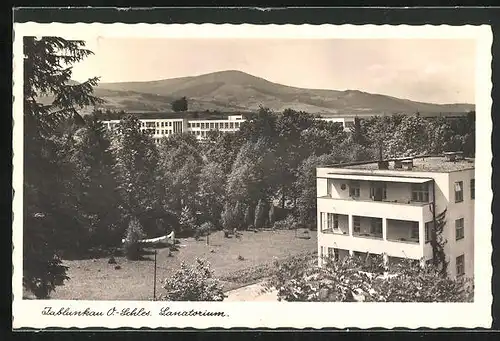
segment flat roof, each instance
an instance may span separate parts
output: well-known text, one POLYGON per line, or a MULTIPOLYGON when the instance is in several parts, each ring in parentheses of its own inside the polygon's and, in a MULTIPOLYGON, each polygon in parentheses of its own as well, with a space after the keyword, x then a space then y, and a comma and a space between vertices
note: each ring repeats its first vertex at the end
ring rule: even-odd
POLYGON ((417 183, 418 184, 424 183, 434 180, 431 178, 405 177, 401 176, 394 176, 372 175, 364 175, 348 174, 332 173, 328 173, 329 177, 327 178, 336 179, 341 179, 365 181, 391 182, 417 183))
MULTIPOLYGON (((409 172, 407 173, 416 172, 440 172, 445 173, 469 169, 473 169, 475 166, 475 162, 474 158, 466 158, 462 160, 451 161, 447 161, 446 157, 433 156, 431 157, 417 157, 413 159, 413 166, 412 170, 394 169, 389 160, 389 171, 409 172)), ((334 168, 339 168, 361 170, 378 170, 378 163, 376 161, 370 163, 353 165, 340 166, 331 166, 334 168)))

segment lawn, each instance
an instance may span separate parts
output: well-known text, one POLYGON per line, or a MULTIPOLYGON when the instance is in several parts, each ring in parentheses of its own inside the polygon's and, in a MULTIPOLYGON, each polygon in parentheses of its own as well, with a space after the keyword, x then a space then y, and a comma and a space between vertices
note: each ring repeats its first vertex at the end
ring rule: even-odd
MULTIPOLYGON (((196 257, 207 259, 211 265, 216 277, 226 279, 223 283, 226 290, 231 289, 255 282, 255 278, 246 280, 237 275, 247 270, 258 268, 271 263, 277 259, 283 259, 293 255, 317 251, 316 232, 309 232, 309 239, 299 237, 304 236, 302 232, 284 230, 278 231, 243 232, 241 238, 224 238, 222 231, 214 233, 210 236, 210 243, 208 247, 204 238, 197 241, 192 238, 180 239, 180 246, 178 251, 172 252, 172 257, 168 256, 169 252, 167 248, 157 249, 157 279, 156 290, 157 296, 163 293, 163 280, 179 267, 182 262, 192 263, 196 257), (242 256, 244 260, 239 260, 237 256, 242 256)), ((69 266, 69 275, 71 279, 61 286, 51 295, 51 299, 86 300, 151 300, 153 296, 154 270, 154 255, 150 254, 140 261, 130 261, 121 256, 116 258, 117 264, 108 264, 108 258, 64 261, 65 265, 69 266), (120 265, 120 269, 115 269, 116 265, 120 265)))

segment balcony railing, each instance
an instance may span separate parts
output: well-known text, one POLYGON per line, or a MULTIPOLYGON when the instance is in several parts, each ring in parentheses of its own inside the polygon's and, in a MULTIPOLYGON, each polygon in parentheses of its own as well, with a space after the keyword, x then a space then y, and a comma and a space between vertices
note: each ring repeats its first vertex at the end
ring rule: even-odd
POLYGON ((432 217, 431 211, 428 203, 413 202, 407 203, 382 201, 364 200, 359 199, 354 200, 349 198, 333 198, 329 196, 318 197, 318 209, 322 212, 327 212, 339 214, 352 215, 371 217, 388 218, 397 220, 426 221, 430 221, 432 217))
POLYGON ((383 238, 383 237, 382 233, 378 234, 379 233, 364 233, 354 232, 353 235, 354 237, 367 238, 374 239, 378 239, 382 240, 383 238))

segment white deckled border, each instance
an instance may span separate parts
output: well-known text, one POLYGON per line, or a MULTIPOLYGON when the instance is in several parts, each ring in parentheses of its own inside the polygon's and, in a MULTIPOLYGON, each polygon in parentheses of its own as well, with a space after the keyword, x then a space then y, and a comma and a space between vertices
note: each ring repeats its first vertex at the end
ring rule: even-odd
POLYGON ((14 92, 13 119, 13 188, 15 192, 13 203, 13 297, 13 328, 77 327, 182 328, 189 327, 202 329, 212 327, 227 328, 236 327, 259 328, 368 328, 376 327, 389 328, 399 327, 415 328, 464 327, 491 327, 491 278, 492 274, 491 259, 492 194, 491 183, 491 135, 492 131, 491 112, 491 55, 492 33, 489 26, 461 26, 359 25, 277 25, 153 24, 113 24, 87 23, 65 24, 58 23, 44 24, 30 23, 14 24, 13 68, 14 92), (476 155, 475 260, 475 303, 435 303, 289 303, 257 302, 223 302, 219 303, 124 301, 51 301, 22 300, 22 260, 23 156, 22 63, 23 57, 22 36, 37 36, 51 35, 84 40, 104 37, 179 38, 232 38, 349 39, 416 38, 439 39, 473 39, 477 41, 476 89, 476 155), (54 308, 67 307, 76 310, 88 308, 105 312, 112 307, 121 308, 144 307, 154 314, 150 317, 63 317, 43 316, 40 310, 49 305, 54 308), (224 311, 228 317, 162 317, 157 314, 164 306, 173 310, 224 311))

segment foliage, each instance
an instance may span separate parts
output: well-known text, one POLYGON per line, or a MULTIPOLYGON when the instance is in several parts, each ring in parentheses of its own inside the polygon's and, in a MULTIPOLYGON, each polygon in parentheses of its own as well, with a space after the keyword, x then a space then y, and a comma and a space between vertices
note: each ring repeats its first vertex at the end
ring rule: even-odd
POLYGON ((37 297, 45 298, 68 278, 66 274, 66 267, 62 265, 58 255, 59 250, 70 249, 77 245, 78 238, 71 237, 71 228, 81 229, 83 225, 78 221, 79 206, 72 189, 71 167, 67 167, 64 161, 69 143, 65 136, 65 129, 70 130, 84 122, 77 112, 82 107, 95 105, 103 102, 91 94, 98 79, 92 78, 82 83, 76 84, 71 83, 72 65, 84 59, 93 52, 86 50, 84 41, 68 40, 56 37, 23 37, 24 59, 23 67, 24 75, 23 85, 24 135, 24 175, 23 282, 26 289, 34 292, 37 297), (48 99, 48 104, 42 104, 41 97, 48 99))
POLYGON ((165 279, 164 286, 166 293, 162 299, 169 301, 223 301, 225 297, 222 285, 217 279, 213 278, 213 273, 208 262, 201 259, 196 259, 195 264, 189 266, 183 263, 178 271, 171 276, 165 279))
POLYGON ((286 230, 293 229, 297 228, 297 222, 293 215, 286 215, 288 216, 284 219, 279 221, 274 222, 274 224, 272 225, 274 229, 279 230, 286 230))
POLYGON ((147 219, 156 209, 160 202, 161 192, 160 183, 158 173, 158 163, 159 155, 152 138, 140 131, 140 121, 132 115, 128 115, 119 123, 117 131, 112 142, 112 148, 116 161, 114 167, 119 185, 120 202, 127 218, 136 217, 141 221, 147 219))
POLYGON ((162 200, 164 208, 172 211, 179 215, 186 205, 191 211, 196 212, 197 197, 194 194, 198 192, 199 186, 199 177, 200 169, 203 165, 203 161, 198 142, 194 136, 189 134, 174 134, 163 139, 159 147, 159 153, 160 157, 159 166, 159 171, 162 175, 161 178, 165 195, 162 200))
POLYGON ((171 103, 171 107, 174 112, 184 112, 188 110, 188 101, 186 97, 182 97, 182 98, 175 100, 171 103))
POLYGON ((316 178, 316 168, 323 165, 332 165, 339 162, 340 158, 335 155, 332 154, 328 155, 324 155, 318 156, 312 155, 303 161, 297 171, 297 179, 295 183, 295 190, 298 196, 297 198, 298 212, 300 220, 303 224, 307 224, 315 222, 316 216, 316 203, 317 199, 316 178))
POLYGON ((446 259, 444 248, 447 242, 447 241, 443 236, 443 231, 446 224, 446 217, 447 209, 444 209, 440 214, 436 214, 435 225, 433 221, 431 232, 431 238, 430 242, 433 252, 433 258, 432 260, 434 267, 440 269, 442 275, 446 276, 447 272, 448 262, 446 259))
POLYGON ((190 210, 188 206, 186 206, 182 209, 181 214, 179 220, 180 230, 179 232, 184 235, 186 234, 190 234, 196 230, 197 228, 197 221, 192 211, 190 210))
POLYGON ((283 262, 277 262, 274 276, 267 283, 266 287, 278 289, 278 299, 288 301, 311 301, 352 302, 356 301, 381 302, 461 302, 470 300, 471 294, 471 288, 467 280, 461 278, 457 279, 446 278, 441 275, 440 270, 430 265, 421 266, 419 262, 403 259, 394 266, 387 268, 383 265, 383 256, 367 257, 348 256, 342 259, 336 260, 329 258, 323 259, 323 267, 318 267, 313 260, 306 261, 300 258, 296 258, 283 262), (386 272, 380 270, 385 268, 386 272))
POLYGON ((124 244, 124 249, 127 259, 132 260, 137 260, 140 258, 142 249, 141 245, 139 241, 145 237, 143 229, 140 223, 137 218, 132 218, 127 229, 124 244))
POLYGON ((219 220, 224 206, 225 194, 224 188, 226 180, 226 177, 220 164, 213 162, 209 162, 204 164, 199 175, 199 184, 198 195, 200 203, 200 210, 205 213, 205 218, 214 224, 219 225, 219 220))
POLYGON ((214 224, 208 221, 200 225, 196 232, 197 232, 196 236, 205 236, 209 234, 215 230, 214 224))
POLYGON ((85 226, 85 235, 73 236, 73 238, 79 238, 86 247, 100 245, 111 246, 116 244, 124 232, 120 225, 121 213, 116 204, 119 200, 117 193, 118 184, 115 177, 114 168, 115 159, 110 150, 110 141, 103 126, 95 115, 85 117, 85 125, 75 132, 66 158, 67 164, 72 166, 72 178, 74 185, 75 195, 78 199, 79 207, 78 211, 85 226))

